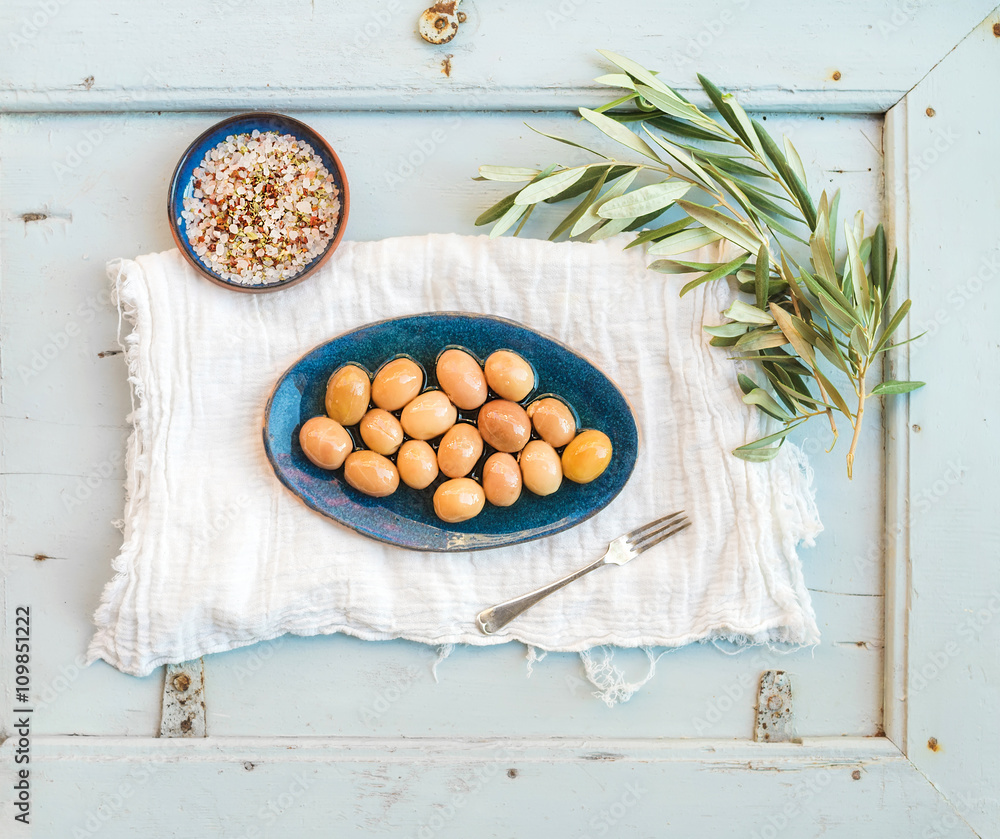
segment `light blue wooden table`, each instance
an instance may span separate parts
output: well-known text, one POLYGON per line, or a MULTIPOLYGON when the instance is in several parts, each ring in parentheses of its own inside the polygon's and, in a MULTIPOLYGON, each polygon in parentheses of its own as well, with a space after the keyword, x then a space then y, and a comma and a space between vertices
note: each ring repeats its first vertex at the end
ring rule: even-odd
MULTIPOLYGON (((995 430, 1000 207, 995 85, 1000 78, 1000 18, 988 2, 837 1, 821 7, 747 0, 694 3, 462 3, 469 19, 447 46, 429 46, 415 35, 417 6, 394 0, 370 7, 314 1, 88 5, 68 0, 9 0, 0 11, 0 370, 2 377, 3 634, 0 638, 0 836, 464 836, 1000 836, 1000 630, 1000 553, 995 430), (848 485, 840 448, 829 457, 821 427, 798 439, 812 456, 826 533, 802 556, 824 639, 818 649, 791 653, 692 646, 661 658, 656 677, 629 704, 610 710, 593 698, 575 655, 550 655, 526 678, 523 646, 458 650, 431 675, 437 650, 406 643, 366 643, 347 637, 286 638, 205 659, 207 738, 158 739, 163 673, 135 680, 103 664, 82 667, 94 609, 120 543, 128 390, 103 268, 106 259, 171 248, 163 209, 167 178, 188 141, 226 113, 260 107, 295 113, 318 129, 340 153, 353 187, 349 238, 363 240, 436 231, 477 232, 470 222, 498 193, 471 180, 479 163, 540 164, 578 159, 523 126, 561 133, 577 131, 571 109, 604 101, 590 79, 605 71, 595 47, 608 47, 661 70, 667 81, 693 96, 696 71, 732 90, 802 151, 812 188, 841 188, 847 205, 885 223, 901 253, 901 292, 914 298, 910 329, 929 334, 893 359, 894 377, 925 379, 931 385, 866 426, 864 463, 848 485), (32 612, 31 828, 13 821, 18 742, 13 653, 15 610, 23 604, 32 612), (798 744, 751 742, 759 673, 774 667, 792 673, 798 744)), ((646 657, 633 650, 617 657, 628 673, 644 674, 646 657)), ((551 217, 525 233, 545 236, 551 217)))

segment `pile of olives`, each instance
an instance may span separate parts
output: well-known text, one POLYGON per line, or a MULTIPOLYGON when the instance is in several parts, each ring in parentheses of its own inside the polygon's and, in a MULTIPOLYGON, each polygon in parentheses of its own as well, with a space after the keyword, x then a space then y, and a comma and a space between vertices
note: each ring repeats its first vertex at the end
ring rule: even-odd
POLYGON ((384 497, 396 491, 400 481, 417 491, 429 488, 441 475, 447 478, 434 489, 433 504, 436 515, 445 522, 461 522, 477 516, 487 503, 502 508, 515 504, 523 488, 540 497, 557 492, 564 478, 583 485, 596 479, 608 468, 613 445, 605 433, 592 429, 578 431, 574 412, 559 396, 545 395, 522 406, 536 386, 535 370, 517 353, 503 349, 493 352, 482 365, 466 348, 448 347, 437 357, 435 371, 438 389, 426 389, 424 369, 413 359, 401 355, 381 365, 373 379, 357 364, 343 365, 328 378, 325 400, 326 416, 313 417, 302 425, 298 438, 304 454, 315 466, 332 471, 344 467, 344 478, 351 487, 369 496, 384 497), (361 438, 359 446, 351 430, 361 438))

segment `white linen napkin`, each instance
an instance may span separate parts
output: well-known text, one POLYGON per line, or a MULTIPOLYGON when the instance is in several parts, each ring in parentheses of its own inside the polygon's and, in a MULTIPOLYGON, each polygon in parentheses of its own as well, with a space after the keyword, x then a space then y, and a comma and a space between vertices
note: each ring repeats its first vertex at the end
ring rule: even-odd
POLYGON ((701 324, 718 323, 732 293, 723 282, 702 287, 679 300, 680 279, 649 272, 641 248, 623 251, 621 239, 591 244, 430 234, 368 243, 346 242, 318 274, 293 288, 263 295, 235 293, 198 277, 176 250, 109 264, 118 304, 132 331, 123 339, 135 406, 128 450, 124 542, 95 618, 97 629, 88 653, 128 673, 143 676, 162 663, 179 662, 291 633, 309 635, 343 632, 365 639, 403 638, 428 644, 494 644, 517 640, 544 650, 584 651, 595 646, 676 646, 713 638, 815 644, 819 635, 795 546, 821 532, 806 457, 788 442, 771 464, 746 464, 729 452, 765 431, 758 413, 741 403, 734 363, 709 345, 701 324), (438 310, 460 310, 508 317, 566 343, 606 372, 632 401, 641 431, 636 470, 620 496, 598 515, 577 527, 529 544, 475 553, 416 553, 375 542, 306 508, 275 477, 262 449, 261 426, 265 403, 278 377, 305 352, 336 335, 377 319, 438 310), (544 601, 495 636, 480 635, 473 618, 483 608, 543 584, 603 554, 610 539, 678 508, 686 510, 695 525, 629 564, 591 574, 544 601))

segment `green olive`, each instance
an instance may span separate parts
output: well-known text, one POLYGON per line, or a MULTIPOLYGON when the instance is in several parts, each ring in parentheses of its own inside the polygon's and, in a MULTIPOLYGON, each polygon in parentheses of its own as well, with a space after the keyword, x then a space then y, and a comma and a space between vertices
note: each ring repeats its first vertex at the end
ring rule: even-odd
POLYGON ((419 365, 409 358, 401 357, 388 362, 378 370, 373 380, 371 394, 372 400, 377 407, 390 411, 398 411, 419 394, 423 384, 424 375, 419 365))
POLYGON ((329 379, 326 392, 325 405, 328 416, 346 427, 358 424, 368 409, 371 395, 371 383, 367 372, 356 365, 349 364, 336 371, 329 379))
POLYGON ((353 441, 347 431, 336 421, 327 417, 314 417, 303 424, 300 430, 299 439, 303 452, 312 463, 321 468, 331 470, 339 468, 353 449, 353 441))
POLYGON ((395 453, 403 441, 403 430, 400 423, 392 413, 380 408, 375 408, 368 411, 361 420, 359 428, 362 439, 369 449, 386 456, 395 453))
POLYGON ((483 440, 475 426, 467 423, 460 423, 453 426, 444 434, 438 447, 437 456, 440 472, 451 479, 465 476, 472 470, 483 451, 483 440))
POLYGON ((344 476, 348 484, 357 490, 369 496, 380 497, 391 495, 398 488, 399 476, 393 463, 385 457, 373 451, 359 450, 348 455, 344 465, 344 476))
POLYGON ((527 414, 531 420, 534 428, 540 437, 552 446, 558 448, 566 445, 574 438, 576 431, 576 423, 573 414, 567 405, 557 398, 551 397, 547 397, 534 401, 527 409, 527 414))
POLYGON ((522 450, 518 459, 524 486, 535 495, 544 496, 550 495, 558 490, 562 482, 563 475, 559 456, 553 447, 542 440, 532 440, 522 450))
POLYGON ((457 478, 442 483, 434 493, 433 504, 435 512, 440 519, 446 522, 453 523, 464 521, 473 518, 481 512, 485 504, 485 495, 481 486, 470 478, 457 478))
POLYGON ((419 440, 407 440, 399 449, 396 460, 396 464, 401 480, 408 486, 414 489, 422 490, 429 486, 437 477, 439 472, 436 454, 427 442, 419 440))
POLYGON ((477 420, 479 430, 485 443, 500 451, 510 453, 520 451, 527 443, 530 437, 531 426, 529 418, 523 408, 514 402, 503 400, 494 400, 487 403, 480 409, 477 420))
POLYGON ((562 469, 566 478, 576 483, 585 484, 594 480, 606 470, 612 458, 612 444, 607 435, 602 432, 593 429, 582 431, 565 448, 562 455, 562 469))
POLYGON ((400 419, 403 429, 407 436, 420 440, 429 440, 441 435, 455 424, 457 417, 457 409, 442 391, 429 391, 419 395, 404 407, 400 419))

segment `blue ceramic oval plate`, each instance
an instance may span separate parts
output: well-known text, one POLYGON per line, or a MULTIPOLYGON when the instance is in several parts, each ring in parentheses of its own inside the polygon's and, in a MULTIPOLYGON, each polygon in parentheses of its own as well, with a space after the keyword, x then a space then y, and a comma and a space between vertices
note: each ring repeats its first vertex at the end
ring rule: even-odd
MULTIPOLYGON (((592 364, 562 344, 514 322, 489 316, 457 313, 434 313, 388 320, 364 326, 317 347, 294 364, 279 380, 265 409, 264 442, 267 455, 279 479, 310 508, 370 537, 405 548, 435 551, 461 551, 491 548, 537 539, 579 524, 606 506, 620 492, 633 471, 638 449, 638 430, 631 408, 619 388, 592 364), (566 480, 555 494, 540 498, 525 490, 517 502, 509 508, 487 507, 475 518, 454 525, 440 521, 433 512, 432 495, 442 476, 426 490, 415 491, 402 483, 390 497, 372 498, 357 492, 343 480, 343 470, 327 471, 314 466, 304 455, 298 441, 299 428, 308 418, 324 415, 325 386, 330 375, 345 363, 356 363, 373 373, 387 360, 405 354, 418 361, 429 374, 431 388, 435 361, 442 348, 457 345, 468 349, 482 360, 496 349, 512 349, 520 354, 536 368, 536 388, 521 404, 526 405, 543 393, 558 394, 576 410, 581 428, 596 428, 610 436, 614 453, 608 469, 591 484, 579 485, 566 480)), ((460 414, 460 419, 472 419, 473 412, 460 414)), ((493 451, 487 447, 483 459, 493 451)))

